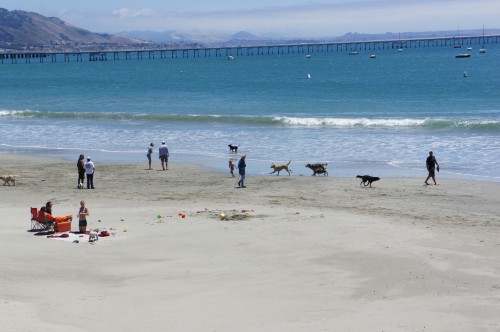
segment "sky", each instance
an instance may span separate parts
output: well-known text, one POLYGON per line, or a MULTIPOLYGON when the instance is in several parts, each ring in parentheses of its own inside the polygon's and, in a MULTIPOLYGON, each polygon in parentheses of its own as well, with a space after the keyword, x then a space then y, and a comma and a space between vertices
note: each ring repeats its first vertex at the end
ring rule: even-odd
POLYGON ((378 34, 388 32, 397 33, 431 31, 453 31, 488 28, 500 28, 500 0, 494 0, 250 0, 71 0, 52 0, 48 1, 32 0, 0 0, 0 8, 35 12, 47 17, 57 17, 73 25, 95 32, 117 33, 124 31, 165 31, 234 33, 245 31, 258 35, 273 33, 285 37, 315 38, 340 36, 350 32, 378 34))

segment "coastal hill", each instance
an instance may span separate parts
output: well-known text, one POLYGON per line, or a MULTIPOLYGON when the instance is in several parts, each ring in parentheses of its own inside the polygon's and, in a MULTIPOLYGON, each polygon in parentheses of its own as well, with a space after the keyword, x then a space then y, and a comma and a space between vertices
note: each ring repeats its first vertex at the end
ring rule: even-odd
POLYGON ((137 41, 121 36, 117 36, 109 34, 94 33, 87 30, 76 27, 55 17, 46 17, 36 13, 17 10, 10 11, 0 7, 0 45, 5 47, 10 45, 19 47, 24 46, 55 45, 75 44, 79 43, 88 44, 135 44, 137 41))
MULTIPOLYGON (((457 35, 457 31, 442 31, 387 33, 380 34, 349 32, 342 36, 334 36, 326 38, 285 38, 272 31, 265 34, 257 35, 244 31, 240 31, 235 34, 204 31, 185 31, 171 30, 162 32, 150 31, 126 31, 114 34, 92 32, 75 26, 56 17, 46 17, 37 13, 18 10, 9 11, 0 7, 0 52, 7 52, 25 50, 89 51, 111 49, 139 49, 145 47, 175 47, 180 48, 189 47, 194 48, 212 46, 241 46, 268 45, 280 43, 312 43, 320 41, 329 42, 340 42, 399 39, 404 39, 438 37, 449 37, 457 35)), ((475 30, 461 31, 461 36, 476 36, 485 33, 480 29, 475 30)), ((500 29, 487 29, 486 34, 500 34, 500 29)))

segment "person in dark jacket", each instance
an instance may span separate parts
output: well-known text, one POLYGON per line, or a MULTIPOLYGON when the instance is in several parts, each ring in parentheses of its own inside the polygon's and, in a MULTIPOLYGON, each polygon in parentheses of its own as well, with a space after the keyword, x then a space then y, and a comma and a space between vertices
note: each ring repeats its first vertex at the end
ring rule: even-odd
POLYGON ((245 183, 244 185, 245 177, 245 171, 246 165, 245 158, 246 160, 246 155, 242 155, 241 158, 238 163, 238 169, 240 177, 240 179, 238 182, 238 188, 246 188, 245 183))

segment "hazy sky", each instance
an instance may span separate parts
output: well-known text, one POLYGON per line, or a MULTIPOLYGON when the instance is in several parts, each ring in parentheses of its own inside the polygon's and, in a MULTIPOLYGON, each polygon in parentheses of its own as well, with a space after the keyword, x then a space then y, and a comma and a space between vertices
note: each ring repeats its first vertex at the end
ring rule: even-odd
POLYGON ((257 35, 272 32, 288 37, 314 37, 337 36, 350 32, 369 33, 401 32, 468 29, 500 28, 500 0, 271 0, 133 0, 50 0, 46 1, 34 0, 0 0, 0 7, 10 10, 16 9, 35 12, 47 16, 53 16, 82 28, 97 32, 106 32, 113 33, 122 31, 143 30, 165 31, 169 30, 225 32, 234 33, 244 30, 257 35))

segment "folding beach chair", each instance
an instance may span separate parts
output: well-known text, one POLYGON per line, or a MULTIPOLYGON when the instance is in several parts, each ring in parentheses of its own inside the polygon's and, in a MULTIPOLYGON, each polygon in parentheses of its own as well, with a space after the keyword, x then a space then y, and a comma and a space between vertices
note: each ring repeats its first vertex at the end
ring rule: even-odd
POLYGON ((45 223, 40 223, 39 220, 39 213, 37 208, 35 208, 31 207, 31 229, 34 230, 43 230, 46 228, 45 223))
POLYGON ((31 225, 32 229, 39 230, 53 230, 53 224, 45 221, 45 215, 44 211, 40 210, 39 211, 35 208, 31 208, 32 219, 31 220, 31 225))

